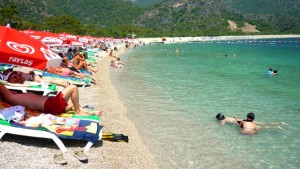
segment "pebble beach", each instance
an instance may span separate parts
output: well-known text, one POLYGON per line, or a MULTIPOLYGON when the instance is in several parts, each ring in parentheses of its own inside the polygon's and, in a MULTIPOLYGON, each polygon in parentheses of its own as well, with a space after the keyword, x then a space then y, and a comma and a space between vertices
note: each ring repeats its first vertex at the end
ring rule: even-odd
MULTIPOLYGON (((119 100, 118 93, 111 84, 109 71, 113 68, 110 65, 111 59, 106 52, 100 52, 96 58, 97 63, 95 66, 100 69, 96 74, 97 83, 85 88, 79 87, 80 104, 83 106, 88 104, 96 109, 103 109, 103 114, 99 123, 103 126, 103 132, 111 132, 119 134, 123 134, 129 136, 129 142, 112 142, 107 140, 99 141, 87 152, 88 157, 88 161, 83 163, 74 157, 74 151, 81 149, 86 145, 86 141, 70 140, 62 140, 68 150, 64 155, 67 162, 66 165, 55 164, 53 160, 53 155, 60 152, 60 150, 52 140, 14 135, 8 134, 4 135, 0 143, 0 168, 48 168, 46 169, 53 168, 102 168, 108 169, 119 168, 157 168, 154 159, 140 137, 137 130, 132 122, 126 118, 127 111, 123 103, 119 100)), ((120 56, 126 51, 125 47, 122 47, 113 54, 120 56)))

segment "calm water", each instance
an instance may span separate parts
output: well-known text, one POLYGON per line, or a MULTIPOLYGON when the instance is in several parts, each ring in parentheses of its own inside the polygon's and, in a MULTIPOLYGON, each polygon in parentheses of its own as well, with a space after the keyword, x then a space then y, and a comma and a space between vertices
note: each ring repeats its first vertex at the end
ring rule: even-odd
POLYGON ((274 39, 270 40, 258 40, 226 41, 215 43, 197 43, 141 46, 127 53, 122 59, 127 65, 126 69, 111 70, 113 83, 128 110, 128 117, 136 126, 145 143, 157 161, 159 168, 279 168, 299 168, 300 164, 300 52, 300 39, 274 39), (271 122, 285 121, 289 126, 281 125, 284 130, 270 129, 265 129, 254 135, 248 136, 239 134, 239 127, 231 124, 220 126, 214 118, 219 111, 230 117, 236 116, 243 118, 251 111, 256 114, 256 121, 271 122), (278 69, 278 76, 268 77, 266 73, 269 67, 278 69), (180 49, 177 56, 176 48, 180 49))

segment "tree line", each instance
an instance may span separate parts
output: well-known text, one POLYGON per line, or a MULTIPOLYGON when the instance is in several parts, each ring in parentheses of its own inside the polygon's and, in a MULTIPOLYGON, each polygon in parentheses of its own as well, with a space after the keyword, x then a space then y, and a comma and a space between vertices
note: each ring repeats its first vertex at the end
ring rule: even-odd
POLYGON ((18 15, 19 13, 15 4, 11 4, 7 6, 0 7, 0 25, 5 25, 10 24, 14 28, 20 30, 25 30, 29 29, 34 30, 39 30, 41 31, 46 30, 55 33, 67 32, 71 34, 85 36, 83 35, 88 35, 96 37, 108 37, 123 38, 129 35, 136 34, 141 36, 139 37, 156 37, 163 36, 159 32, 149 29, 137 27, 134 27, 130 25, 126 25, 114 26, 102 28, 97 25, 93 24, 83 24, 78 20, 75 19, 70 16, 65 15, 54 17, 46 17, 44 24, 37 24, 26 20, 18 15))

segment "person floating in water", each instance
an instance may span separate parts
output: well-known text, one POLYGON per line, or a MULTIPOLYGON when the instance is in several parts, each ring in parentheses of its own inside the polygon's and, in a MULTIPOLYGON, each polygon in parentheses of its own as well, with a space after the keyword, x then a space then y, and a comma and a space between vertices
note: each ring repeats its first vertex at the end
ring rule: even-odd
POLYGON ((273 69, 271 68, 270 67, 267 73, 267 75, 272 75, 273 73, 273 69))
POLYGON ((277 69, 274 69, 272 75, 276 76, 278 71, 277 69))
POLYGON ((216 119, 220 121, 221 125, 223 125, 227 123, 239 124, 235 122, 237 121, 232 117, 224 117, 226 116, 221 113, 219 113, 216 115, 216 119))
POLYGON ((241 134, 249 135, 254 134, 255 134, 260 130, 264 128, 267 129, 283 129, 279 126, 260 126, 258 125, 263 125, 270 124, 268 125, 277 124, 289 125, 283 122, 254 122, 255 116, 255 114, 251 112, 247 114, 247 119, 240 121, 237 117, 236 115, 234 118, 236 122, 236 123, 240 124, 241 130, 240 129, 241 134))
POLYGON ((273 76, 271 75, 276 76, 278 72, 278 69, 274 69, 274 70, 271 68, 270 67, 267 73, 268 76, 273 76))

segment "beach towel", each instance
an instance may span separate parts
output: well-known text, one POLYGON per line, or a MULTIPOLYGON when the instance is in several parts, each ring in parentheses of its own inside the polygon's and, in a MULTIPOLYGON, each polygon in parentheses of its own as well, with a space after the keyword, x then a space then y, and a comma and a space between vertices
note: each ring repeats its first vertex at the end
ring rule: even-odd
POLYGON ((17 83, 11 83, 4 80, 1 80, 0 78, 0 84, 3 84, 8 86, 21 87, 27 87, 40 85, 40 83, 38 82, 26 81, 25 80, 23 84, 17 83))
POLYGON ((28 91, 33 92, 42 92, 44 96, 51 94, 55 94, 62 90, 63 90, 63 87, 59 86, 58 86, 55 84, 48 84, 44 85, 40 82, 25 81, 23 84, 15 83, 10 83, 6 81, 0 80, 0 84, 4 84, 5 85, 7 89, 21 91, 24 93, 27 93, 28 91))
POLYGON ((43 71, 35 70, 34 72, 37 74, 43 75, 41 76, 46 80, 65 80, 72 84, 80 86, 83 86, 90 85, 90 84, 92 80, 90 77, 87 77, 83 79, 79 78, 77 78, 69 76, 63 76, 50 73, 43 71))
POLYGON ((44 128, 45 130, 50 132, 61 138, 67 139, 84 140, 93 143, 97 142, 99 139, 99 133, 101 129, 101 126, 96 122, 87 120, 68 118, 59 117, 48 114, 41 114, 40 116, 36 117, 32 117, 24 121, 14 122, 16 121, 11 121, 12 126, 25 128, 34 129, 44 128))
POLYGON ((87 74, 92 75, 93 73, 89 71, 84 69, 80 69, 79 71, 84 74, 87 74))
MULTIPOLYGON (((70 118, 60 117, 49 114, 44 114, 40 112, 36 111, 26 110, 26 114, 24 116, 24 120, 16 121, 0 120, 0 125, 11 126, 21 128, 39 130, 46 131, 50 132, 54 134, 58 137, 66 139, 85 140, 89 142, 94 143, 99 140, 99 133, 103 127, 99 125, 98 121, 90 120, 86 116, 86 119, 80 119, 78 115, 77 118, 70 118)), ((12 109, 12 115, 15 111, 15 108, 3 102, 0 102, 0 109, 4 110, 5 107, 7 110, 12 109)))

